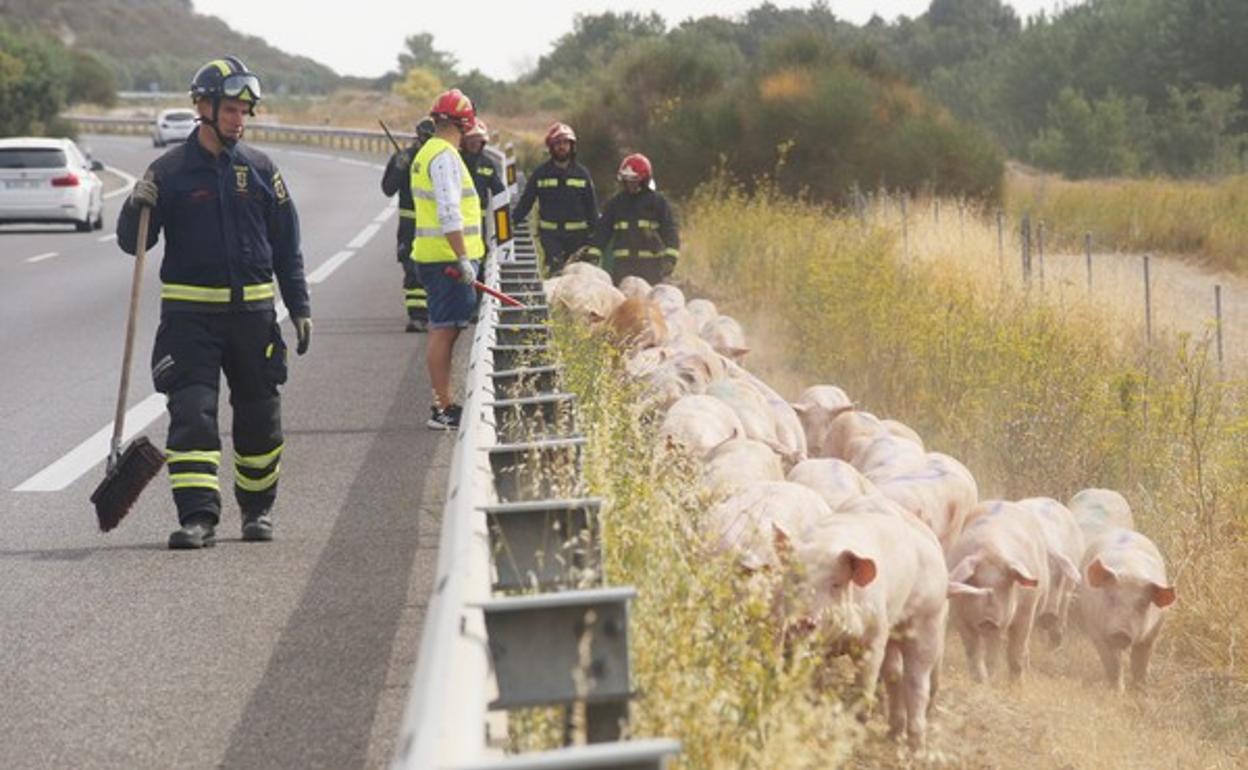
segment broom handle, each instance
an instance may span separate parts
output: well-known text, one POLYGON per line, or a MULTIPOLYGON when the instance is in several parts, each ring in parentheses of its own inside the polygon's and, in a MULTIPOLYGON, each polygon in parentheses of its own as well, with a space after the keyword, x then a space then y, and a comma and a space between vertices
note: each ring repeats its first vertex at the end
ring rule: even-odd
POLYGON ((122 366, 109 459, 110 466, 119 458, 124 424, 132 358, 142 278, 147 248, 146 244, 150 222, 151 209, 144 205, 140 210, 138 226, 137 245, 133 271, 128 317, 123 352, 122 366))

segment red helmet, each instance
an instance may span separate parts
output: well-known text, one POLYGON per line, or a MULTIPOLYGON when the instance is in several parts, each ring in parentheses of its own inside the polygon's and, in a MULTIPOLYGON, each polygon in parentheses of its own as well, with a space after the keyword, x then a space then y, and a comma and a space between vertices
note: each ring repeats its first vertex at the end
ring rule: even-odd
POLYGON ((651 161, 644 155, 639 153, 634 153, 627 156, 623 159, 617 172, 617 177, 620 181, 631 182, 637 182, 644 185, 652 179, 653 173, 651 161))
POLYGON ((556 141, 562 140, 566 140, 575 145, 577 141, 577 137, 571 127, 561 122, 556 122, 549 127, 545 139, 545 143, 548 148, 552 148, 556 141))
POLYGON ((475 118, 473 124, 464 132, 463 137, 467 138, 480 136, 488 142, 489 134, 489 129, 485 122, 479 118, 475 118))
POLYGON ((471 100, 457 88, 442 93, 435 100, 430 110, 430 117, 447 119, 453 122, 462 130, 468 130, 475 119, 475 111, 471 100))

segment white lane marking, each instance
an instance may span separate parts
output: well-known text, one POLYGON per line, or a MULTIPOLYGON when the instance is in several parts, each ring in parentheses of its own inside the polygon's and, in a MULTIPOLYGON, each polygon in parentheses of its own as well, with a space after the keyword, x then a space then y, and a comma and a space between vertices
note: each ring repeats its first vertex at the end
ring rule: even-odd
MULTIPOLYGON (((63 490, 102 460, 107 457, 113 429, 112 421, 55 462, 14 488, 14 492, 51 492, 63 490)), ((162 394, 154 393, 127 411, 125 419, 126 428, 123 432, 123 444, 143 430, 165 410, 165 400, 162 394)))
POLYGON ((347 248, 352 249, 358 249, 367 244, 380 229, 380 224, 373 222, 366 226, 347 244, 347 248))
POLYGON ((111 241, 117 239, 117 233, 113 233, 108 235, 100 237, 97 240, 98 242, 103 243, 111 241))
POLYGON ((308 284, 319 284, 329 277, 334 271, 357 253, 353 250, 345 250, 337 253, 325 261, 312 273, 307 278, 308 284))
POLYGON ((103 195, 103 199, 108 199, 129 193, 134 184, 137 180, 137 178, 118 168, 106 165, 105 169, 123 178, 124 183, 122 187, 112 191, 103 195))
POLYGON ((378 170, 384 170, 386 166, 373 162, 360 160, 358 159, 342 157, 338 157, 338 161, 345 164, 363 167, 378 170))
POLYGON ((383 224, 391 218, 393 217, 397 210, 397 206, 392 205, 383 210, 373 221, 378 224, 383 224))
POLYGON ((30 257, 24 261, 28 263, 36 263, 59 256, 59 252, 48 252, 36 256, 30 257))

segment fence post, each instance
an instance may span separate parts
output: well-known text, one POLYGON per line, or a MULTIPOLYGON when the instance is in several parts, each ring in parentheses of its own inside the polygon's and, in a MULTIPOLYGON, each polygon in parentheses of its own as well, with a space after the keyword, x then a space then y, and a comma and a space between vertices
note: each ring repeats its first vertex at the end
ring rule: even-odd
POLYGON ((1220 284, 1216 284, 1214 288, 1215 300, 1215 318, 1216 348, 1219 371, 1219 376, 1224 376, 1224 357, 1223 334, 1222 295, 1222 288, 1220 284))
POLYGON ((1144 255, 1143 260, 1144 286, 1145 309, 1146 319, 1146 339, 1147 343, 1151 348, 1152 340, 1152 320, 1150 266, 1150 259, 1149 255, 1144 255))
POLYGON ((1092 241, 1092 234, 1089 232, 1085 232, 1084 242, 1087 273, 1087 284, 1089 292, 1091 292, 1093 285, 1092 241))
POLYGON ((1030 216, 1029 212, 1025 212, 1021 221, 1020 239, 1022 270, 1024 287, 1029 287, 1031 276, 1031 229, 1030 216))
POLYGON ((1045 270, 1044 247, 1045 223, 1041 220, 1037 226, 1037 250, 1038 262, 1039 284, 1042 292, 1045 286, 1045 270))

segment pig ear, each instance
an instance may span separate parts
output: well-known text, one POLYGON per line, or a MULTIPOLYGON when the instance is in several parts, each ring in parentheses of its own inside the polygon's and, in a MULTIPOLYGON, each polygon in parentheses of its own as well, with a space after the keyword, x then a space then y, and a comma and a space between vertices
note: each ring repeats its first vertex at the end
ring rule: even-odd
POLYGON ((949 573, 949 579, 950 583, 962 583, 973 574, 976 566, 979 560, 979 556, 968 556, 956 565, 949 573))
POLYGON ((1029 588, 1035 588, 1039 586, 1039 581, 1026 569, 1016 562, 1011 562, 1008 567, 1015 581, 1021 586, 1029 588))
POLYGON ((859 556, 850 551, 845 551, 851 570, 851 580, 860 587, 864 587, 873 582, 877 575, 877 569, 875 561, 867 557, 859 556))
POLYGON ((1051 560, 1064 575, 1072 582, 1077 585, 1081 583, 1081 576, 1078 570, 1068 557, 1059 553, 1051 553, 1051 560))
POLYGON ((1174 586, 1163 586, 1154 584, 1152 587, 1153 590, 1152 601, 1157 607, 1164 608, 1174 603, 1177 599, 1177 594, 1174 586))
POLYGON ((772 527, 773 547, 780 563, 784 564, 788 563, 793 553, 793 547, 791 539, 788 534, 781 528, 773 523, 772 527))
POLYGON ((1091 587, 1098 588, 1103 587, 1116 581, 1116 573, 1111 569, 1105 566, 1098 558, 1089 564, 1087 568, 1087 582, 1091 587))
POLYGON ((799 415, 804 415, 808 411, 810 407, 803 403, 789 403, 790 407, 799 415))
POLYGON ((949 582, 946 596, 951 597, 960 595, 967 596, 979 596, 991 594, 991 589, 969 585, 961 582, 949 582))

